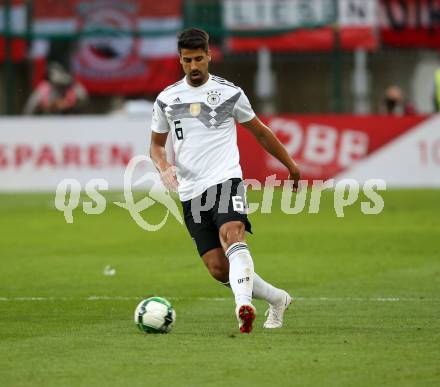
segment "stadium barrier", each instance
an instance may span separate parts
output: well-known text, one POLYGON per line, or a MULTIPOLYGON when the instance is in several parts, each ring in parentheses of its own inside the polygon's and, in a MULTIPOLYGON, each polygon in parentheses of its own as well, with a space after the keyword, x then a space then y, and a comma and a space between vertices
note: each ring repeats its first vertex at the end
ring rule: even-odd
MULTIPOLYGON (((385 179, 388 187, 440 187, 440 115, 432 116, 387 117, 383 116, 318 116, 275 115, 261 118, 267 123, 286 146, 289 152, 300 164, 305 179, 353 178, 361 183, 373 178, 385 179)), ((61 180, 68 178, 78 180, 82 186, 92 179, 106 179, 110 190, 121 190, 124 186, 124 173, 129 160, 136 155, 148 155, 150 116, 80 116, 75 117, 21 118, 0 118, 0 191, 54 191, 61 180)), ((239 126, 238 139, 244 176, 264 182, 266 177, 274 174, 283 179, 286 172, 280 164, 263 150, 249 132, 239 126)), ((156 172, 152 163, 143 163, 139 168, 138 173, 156 172)))

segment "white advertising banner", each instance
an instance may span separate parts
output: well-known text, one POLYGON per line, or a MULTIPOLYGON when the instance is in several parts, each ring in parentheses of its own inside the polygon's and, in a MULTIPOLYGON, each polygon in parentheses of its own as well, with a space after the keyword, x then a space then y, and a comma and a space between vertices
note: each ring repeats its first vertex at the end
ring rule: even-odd
POLYGON ((258 30, 305 28, 309 26, 324 26, 333 24, 337 21, 340 26, 347 27, 361 26, 366 27, 375 27, 378 23, 378 0, 339 0, 336 4, 329 0, 293 0, 289 1, 269 0, 264 1, 258 0, 225 0, 223 4, 223 17, 225 25, 228 29, 235 30, 257 29, 258 30))
POLYGON ((336 13, 334 9, 333 4, 329 4, 328 0, 310 0, 306 1, 298 0, 287 1, 271 0, 264 1, 256 0, 226 0, 223 4, 223 17, 225 26, 229 29, 236 30, 256 29, 261 30, 267 29, 298 28, 303 28, 312 25, 317 26, 328 25, 334 23, 336 13))
MULTIPOLYGON (((122 189, 124 185, 124 174, 127 164, 135 155, 147 155, 150 139, 151 115, 130 117, 116 117, 98 116, 76 117, 24 118, 0 119, 0 191, 33 191, 37 190, 54 191, 62 179, 77 179, 83 186, 92 179, 104 179, 108 182, 110 191, 122 189)), ((143 172, 155 170, 153 164, 145 162, 139 166, 143 172)))

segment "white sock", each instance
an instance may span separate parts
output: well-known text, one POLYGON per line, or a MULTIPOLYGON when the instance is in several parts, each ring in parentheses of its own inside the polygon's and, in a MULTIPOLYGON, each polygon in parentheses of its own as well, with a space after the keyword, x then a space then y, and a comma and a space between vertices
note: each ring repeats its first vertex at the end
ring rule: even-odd
POLYGON ((237 306, 251 304, 252 300, 252 295, 254 271, 253 261, 248 249, 247 244, 243 242, 238 242, 231 245, 225 253, 225 254, 229 261, 229 280, 231 288, 234 294, 237 306))
POLYGON ((253 297, 257 299, 262 299, 273 305, 278 303, 282 297, 282 291, 265 281, 256 273, 254 273, 253 284, 253 297))

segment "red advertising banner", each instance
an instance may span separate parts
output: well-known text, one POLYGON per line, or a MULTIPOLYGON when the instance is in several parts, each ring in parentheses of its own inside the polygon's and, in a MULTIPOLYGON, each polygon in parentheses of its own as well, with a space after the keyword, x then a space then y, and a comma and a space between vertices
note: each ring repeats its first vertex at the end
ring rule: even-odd
POLYGON ((35 6, 35 32, 43 36, 65 35, 70 36, 76 35, 80 37, 75 51, 72 56, 72 69, 76 77, 87 89, 92 94, 108 94, 131 95, 149 93, 153 95, 180 78, 180 66, 177 59, 176 32, 182 27, 181 0, 169 0, 165 2, 145 2, 141 0, 128 0, 123 2, 114 0, 103 1, 99 0, 74 0, 54 2, 49 0, 39 0, 35 6))
MULTIPOLYGON (((311 30, 305 29, 301 30, 268 37, 249 38, 239 37, 235 37, 228 39, 228 48, 234 52, 253 52, 257 51, 262 47, 266 47, 275 52, 305 52, 330 51, 334 49, 335 45, 335 34, 332 28, 328 27, 324 27, 311 30)), ((359 27, 361 28, 342 28, 339 30, 340 36, 340 47, 344 50, 350 51, 361 48, 371 51, 376 49, 378 45, 377 39, 371 29, 359 27)))
POLYGON ((410 48, 413 47, 440 48, 440 0, 408 0, 404 1, 396 0, 381 0, 380 5, 380 20, 381 28, 380 33, 381 39, 384 45, 410 48))
MULTIPOLYGON (((349 168, 359 160, 367 157, 377 150, 410 130, 425 119, 425 116, 390 117, 385 116, 312 116, 279 115, 261 118, 270 127, 285 146, 289 153, 299 164, 302 172, 302 178, 310 180, 317 179, 325 180, 331 178, 349 168)), ((251 178, 264 182, 267 176, 276 174, 278 178, 286 179, 287 173, 285 167, 263 149, 257 142, 250 132, 243 127, 239 127, 238 134, 238 140, 244 177, 251 178)))

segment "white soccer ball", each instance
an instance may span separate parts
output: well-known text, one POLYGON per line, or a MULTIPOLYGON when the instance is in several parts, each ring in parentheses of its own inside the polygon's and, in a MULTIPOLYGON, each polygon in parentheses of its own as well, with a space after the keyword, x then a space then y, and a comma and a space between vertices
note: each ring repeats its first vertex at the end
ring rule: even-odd
POLYGON ((169 333, 171 330, 176 318, 176 313, 171 303, 164 298, 160 297, 151 297, 141 301, 135 309, 134 320, 140 330, 147 333, 169 333))

